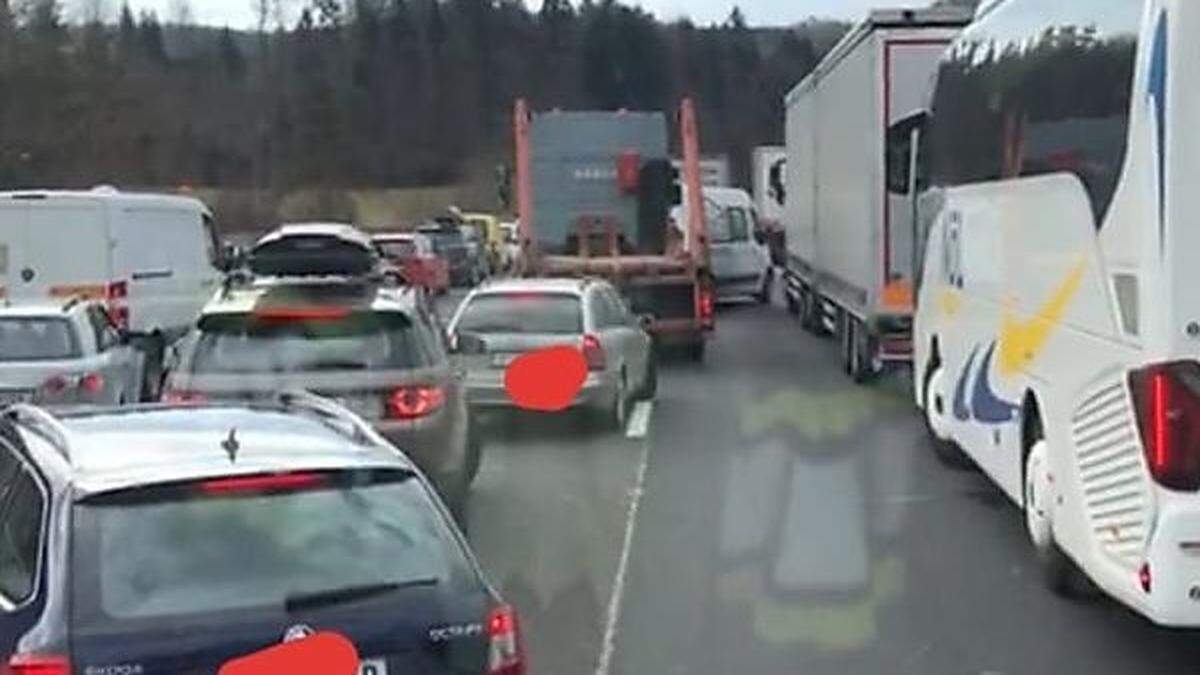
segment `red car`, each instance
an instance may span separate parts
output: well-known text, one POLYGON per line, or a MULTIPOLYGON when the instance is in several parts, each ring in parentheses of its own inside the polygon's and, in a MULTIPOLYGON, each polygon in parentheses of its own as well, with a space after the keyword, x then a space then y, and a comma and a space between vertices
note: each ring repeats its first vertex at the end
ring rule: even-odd
POLYGON ((385 259, 400 270, 411 285, 424 287, 430 293, 440 295, 448 291, 450 284, 448 263, 436 254, 431 241, 424 235, 411 233, 377 234, 373 239, 380 249, 385 259))

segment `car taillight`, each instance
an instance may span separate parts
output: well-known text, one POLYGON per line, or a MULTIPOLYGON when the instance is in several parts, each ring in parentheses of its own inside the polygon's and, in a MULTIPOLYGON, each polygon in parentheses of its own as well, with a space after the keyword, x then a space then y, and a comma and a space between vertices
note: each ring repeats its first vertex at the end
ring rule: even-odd
POLYGON ((51 396, 59 396, 64 394, 71 388, 72 384, 71 379, 64 375, 54 375, 45 381, 42 386, 42 391, 51 396))
POLYGON ((66 657, 53 655, 16 654, 9 660, 7 672, 13 675, 70 675, 71 671, 70 661, 66 657))
POLYGON ((1184 491, 1200 490, 1200 362, 1180 362, 1152 366, 1131 373, 1129 379, 1146 461, 1155 480, 1164 487, 1184 491))
POLYGON ((91 394, 99 394, 104 388, 105 384, 103 376, 98 373, 90 373, 83 376, 79 382, 79 388, 86 393, 91 394))
POLYGON ((592 371, 603 371, 606 367, 606 354, 598 338, 595 335, 585 334, 582 340, 582 351, 589 370, 592 371))
POLYGON ((388 409, 391 417, 395 419, 409 420, 425 417, 440 409, 445 404, 445 392, 441 387, 433 386, 407 386, 398 388, 392 392, 388 399, 388 409))
POLYGON ((161 396, 162 402, 169 404, 175 405, 196 404, 203 403, 207 400, 206 396, 200 393, 192 391, 176 389, 165 389, 161 396))
POLYGON ((526 671, 524 652, 521 640, 518 617, 516 612, 511 606, 501 606, 491 611, 487 621, 489 645, 488 675, 524 675, 526 671))
POLYGON ((129 329, 128 283, 123 281, 109 283, 106 288, 105 295, 107 308, 113 321, 119 328, 129 329))
POLYGON ((715 299, 712 289, 707 286, 703 286, 698 290, 697 303, 697 309, 699 317, 705 328, 714 326, 715 299))

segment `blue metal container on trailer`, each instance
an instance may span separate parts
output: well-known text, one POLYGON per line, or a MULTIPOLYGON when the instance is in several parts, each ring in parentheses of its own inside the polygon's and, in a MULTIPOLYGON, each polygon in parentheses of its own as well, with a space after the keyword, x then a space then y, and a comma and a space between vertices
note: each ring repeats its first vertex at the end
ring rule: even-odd
POLYGON ((534 231, 539 249, 548 255, 568 253, 570 237, 575 234, 579 219, 583 217, 611 218, 618 224, 621 235, 630 243, 638 239, 639 191, 622 184, 620 163, 635 160, 640 163, 668 157, 667 121, 664 114, 652 112, 552 112, 533 114, 531 126, 533 193, 534 231))

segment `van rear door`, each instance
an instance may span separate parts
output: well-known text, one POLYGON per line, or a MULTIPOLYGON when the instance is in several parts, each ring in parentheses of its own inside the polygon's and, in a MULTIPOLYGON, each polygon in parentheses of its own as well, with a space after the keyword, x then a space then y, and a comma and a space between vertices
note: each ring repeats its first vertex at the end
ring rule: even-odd
POLYGON ((176 207, 140 205, 122 207, 114 215, 113 269, 115 277, 128 283, 129 327, 136 332, 162 331, 169 334, 181 330, 191 323, 215 287, 217 276, 209 261, 209 252, 213 245, 206 235, 207 230, 200 211, 176 207))
POLYGON ((8 257, 7 290, 12 297, 68 297, 80 294, 102 299, 108 279, 108 267, 110 252, 106 214, 101 204, 90 199, 46 197, 32 194, 28 199, 15 197, 11 205, 4 205, 0 218, 5 234, 5 244, 9 245, 8 257), (11 226, 15 236, 10 242, 7 234, 11 226))

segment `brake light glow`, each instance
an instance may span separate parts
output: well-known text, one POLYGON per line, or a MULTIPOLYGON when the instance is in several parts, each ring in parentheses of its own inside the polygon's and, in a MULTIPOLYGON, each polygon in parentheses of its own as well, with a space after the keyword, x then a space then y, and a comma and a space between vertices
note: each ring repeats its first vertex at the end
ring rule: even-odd
POLYGON ((124 281, 116 281, 108 284, 105 289, 106 306, 113 321, 120 329, 128 329, 130 320, 128 301, 128 284, 124 281))
POLYGON ((1200 362, 1178 362, 1151 366, 1130 374, 1129 380, 1146 462, 1154 479, 1165 488, 1183 491, 1200 491, 1200 362))
POLYGON ((229 494, 234 493, 301 490, 315 487, 325 484, 326 478, 320 474, 310 473, 289 473, 281 474, 243 476, 208 480, 199 484, 200 491, 209 494, 229 494))
POLYGON ((83 376, 79 382, 79 388, 86 393, 91 394, 97 394, 104 390, 105 382, 103 376, 98 373, 90 373, 83 376))
POLYGON ((254 313, 259 320, 286 322, 323 321, 333 321, 347 318, 351 313, 349 309, 341 307, 270 307, 257 309, 254 313))
POLYGON ((487 623, 489 643, 488 675, 524 675, 526 671, 523 646, 521 642, 518 617, 515 610, 509 606, 500 606, 490 612, 487 623))
POLYGON ((16 654, 9 660, 7 671, 13 675, 71 675, 71 666, 67 657, 51 655, 16 654))
POLYGON ((162 402, 173 405, 182 405, 203 403, 207 400, 205 395, 192 391, 176 389, 165 389, 162 394, 162 402))
POLYGON ((395 419, 408 420, 418 419, 429 415, 435 412, 445 404, 445 391, 439 386, 406 386, 395 389, 388 398, 387 405, 391 417, 395 419))
POLYGON ((700 319, 705 328, 711 328, 714 324, 715 299, 712 289, 706 286, 702 286, 698 291, 697 302, 697 308, 700 319))
POLYGON ((606 354, 598 338, 594 335, 590 334, 585 334, 582 339, 582 350, 589 371, 603 371, 606 367, 606 354))

